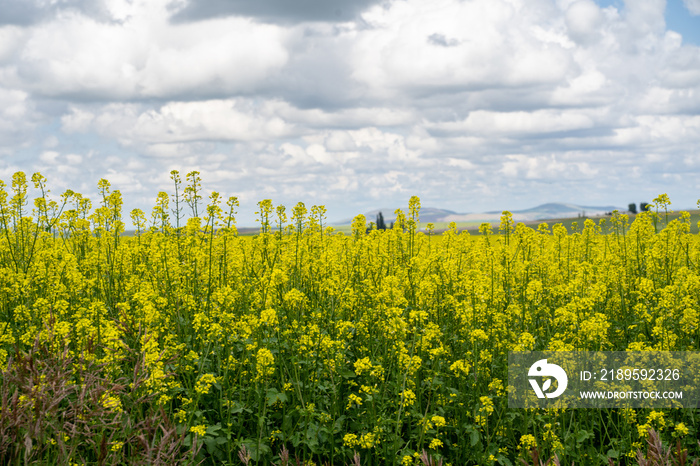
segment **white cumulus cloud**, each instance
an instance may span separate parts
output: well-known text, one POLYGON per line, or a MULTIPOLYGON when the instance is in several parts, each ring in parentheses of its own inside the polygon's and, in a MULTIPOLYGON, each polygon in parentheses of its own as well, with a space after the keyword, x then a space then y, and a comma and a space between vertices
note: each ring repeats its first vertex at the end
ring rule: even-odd
MULTIPOLYGON (((667 192, 677 203, 694 205, 700 165, 694 162, 700 150, 700 56, 697 48, 665 26, 665 0, 628 0, 603 4, 595 0, 365 0, 337 14, 326 4, 318 13, 309 7, 294 9, 277 1, 224 3, 162 0, 120 0, 41 2, 31 0, 21 14, 2 16, 0 27, 0 173, 41 170, 59 186, 93 194, 98 178, 111 178, 115 189, 122 189, 128 206, 147 209, 158 191, 170 189, 169 170, 201 170, 206 188, 241 197, 243 215, 253 215, 256 200, 270 197, 281 203, 326 203, 337 219, 385 205, 401 205, 414 193, 438 206, 458 211, 517 209, 570 196, 569 202, 629 203, 667 192)), ((684 0, 689 13, 700 14, 699 0, 684 0)))
POLYGON ((691 14, 696 15, 700 15, 700 0, 683 0, 684 4, 691 14))

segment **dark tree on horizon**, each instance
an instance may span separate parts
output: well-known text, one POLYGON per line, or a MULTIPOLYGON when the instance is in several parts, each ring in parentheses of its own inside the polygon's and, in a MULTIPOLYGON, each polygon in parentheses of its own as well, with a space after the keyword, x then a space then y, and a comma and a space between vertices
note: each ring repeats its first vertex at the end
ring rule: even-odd
MULTIPOLYGON (((636 204, 632 203, 631 202, 628 206, 629 213, 630 212, 634 214, 637 214, 637 211, 636 204)), ((641 207, 641 204, 640 205, 641 207)))
POLYGON ((645 202, 641 202, 640 205, 640 211, 644 212, 649 210, 650 204, 649 204, 645 202))
POLYGON ((382 211, 377 214, 376 220, 376 224, 377 230, 385 230, 387 229, 383 216, 382 211))

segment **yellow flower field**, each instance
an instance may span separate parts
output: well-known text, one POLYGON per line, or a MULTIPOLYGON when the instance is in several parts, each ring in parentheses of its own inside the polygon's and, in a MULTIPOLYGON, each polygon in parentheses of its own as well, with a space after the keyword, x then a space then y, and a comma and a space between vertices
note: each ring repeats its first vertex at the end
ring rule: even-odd
POLYGON ((267 200, 259 202, 259 235, 238 237, 235 226, 237 198, 224 200, 216 192, 204 200, 198 172, 189 173, 184 181, 172 171, 173 191, 158 194, 152 213, 133 211, 127 220, 120 195, 106 180, 99 181, 100 199, 90 200, 71 190, 55 198, 39 173, 29 181, 19 172, 0 191, 0 355, 1 368, 0 455, 3 464, 39 463, 116 464, 132 463, 279 464, 350 464, 358 458, 363 465, 468 464, 520 464, 535 449, 543 460, 557 454, 564 464, 628 464, 645 445, 649 428, 698 457, 698 421, 693 410, 519 410, 507 408, 507 355, 509 350, 699 350, 700 242, 690 231, 689 214, 669 221, 670 199, 659 195, 651 212, 639 213, 633 223, 617 211, 610 222, 586 220, 569 232, 561 225, 532 229, 503 214, 498 232, 485 224, 477 236, 451 229, 441 234, 418 232, 420 201, 414 196, 391 230, 372 230, 363 216, 354 218, 352 235, 339 234, 327 225, 325 207, 299 204, 288 210, 267 200), (122 235, 129 220, 136 226, 135 236, 122 235))

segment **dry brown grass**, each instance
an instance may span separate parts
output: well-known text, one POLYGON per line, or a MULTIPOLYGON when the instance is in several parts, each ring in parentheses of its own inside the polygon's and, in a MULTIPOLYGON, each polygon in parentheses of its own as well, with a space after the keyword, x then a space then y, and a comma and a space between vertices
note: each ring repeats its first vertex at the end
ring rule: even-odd
MULTIPOLYGON (((688 454, 687 450, 681 448, 680 440, 677 440, 675 446, 664 447, 663 443, 659 435, 653 428, 648 431, 647 446, 646 453, 638 449, 636 457, 638 466, 700 466, 700 459, 694 459, 689 464, 688 454)), ((532 466, 562 466, 557 454, 543 462, 537 449, 531 449, 530 454, 532 462, 532 466)), ((608 461, 609 466, 615 466, 615 462, 609 458, 608 461)), ((528 462, 522 459, 520 460, 524 465, 529 466, 528 462)))
POLYGON ((190 464, 199 448, 196 442, 187 449, 183 443, 187 431, 179 432, 176 425, 161 408, 155 407, 154 396, 141 389, 147 377, 141 355, 132 352, 129 357, 136 360, 124 362, 134 369, 132 377, 112 380, 104 374, 104 367, 79 356, 73 358, 66 349, 58 355, 37 342, 29 352, 16 351, 0 376, 0 464, 68 464, 73 463, 107 465, 122 464, 190 464), (118 397, 122 406, 116 409, 104 403, 104 396, 118 397))

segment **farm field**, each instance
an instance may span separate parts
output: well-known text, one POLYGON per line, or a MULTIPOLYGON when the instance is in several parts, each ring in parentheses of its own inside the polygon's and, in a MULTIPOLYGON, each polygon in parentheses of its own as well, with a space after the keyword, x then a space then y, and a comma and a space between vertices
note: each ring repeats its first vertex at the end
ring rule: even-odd
POLYGON ((300 204, 288 209, 266 200, 259 202, 259 234, 241 237, 235 229, 237 198, 203 197, 198 173, 189 173, 184 181, 173 171, 173 193, 159 193, 153 211, 124 213, 121 196, 106 180, 99 181, 100 199, 91 201, 70 191, 52 201, 44 177, 19 173, 0 190, 0 361, 1 368, 0 455, 3 464, 202 464, 406 465, 531 464, 534 451, 544 461, 557 455, 565 465, 635 464, 652 428, 664 442, 700 456, 697 440, 700 421, 693 409, 606 409, 546 410, 508 409, 507 355, 512 350, 700 350, 700 242, 689 213, 671 214, 669 197, 660 194, 651 210, 633 219, 618 213, 601 221, 586 220, 574 230, 561 224, 516 225, 505 211, 498 229, 484 224, 479 232, 459 231, 455 225, 436 235, 419 231, 420 200, 414 196, 391 230, 366 232, 368 219, 356 216, 348 236, 326 226, 325 207, 300 204), (138 228, 134 236, 122 236, 128 216, 138 228))
MULTIPOLYGON (((523 222, 526 226, 536 229, 542 223, 546 224, 550 229, 556 224, 560 224, 567 228, 568 232, 572 233, 583 229, 585 221, 589 219, 599 224, 602 219, 605 223, 609 223, 612 219, 612 215, 603 216, 544 219, 537 221, 527 221, 523 222)), ((453 222, 455 228, 459 231, 467 230, 471 235, 477 235, 483 222, 453 222)), ((700 222, 700 211, 696 209, 689 209, 686 211, 690 216, 690 233, 694 234, 699 232, 698 225, 700 222)), ((435 222, 432 226, 434 232, 440 234, 451 228, 450 223, 446 222, 435 222)), ((353 226, 349 225, 333 225, 335 230, 346 234, 351 234, 353 226)), ((673 212, 669 211, 668 220, 680 219, 682 213, 677 211, 673 212)), ((626 212, 622 212, 628 215, 629 222, 633 223, 637 215, 626 212)), ((421 222, 419 226, 419 231, 426 233, 427 223, 421 222)), ((257 230, 249 229, 245 229, 246 234, 256 234, 257 230)), ((491 225, 494 230, 498 230, 498 222, 491 225)), ((374 218, 367 218, 368 226, 370 221, 374 221, 374 218)), ((516 221, 516 224, 521 222, 516 221)))

